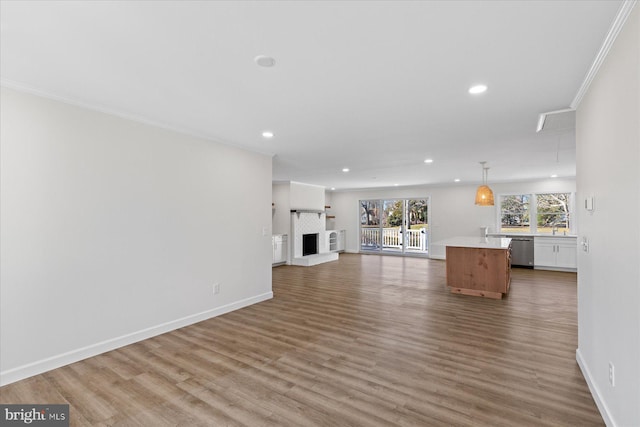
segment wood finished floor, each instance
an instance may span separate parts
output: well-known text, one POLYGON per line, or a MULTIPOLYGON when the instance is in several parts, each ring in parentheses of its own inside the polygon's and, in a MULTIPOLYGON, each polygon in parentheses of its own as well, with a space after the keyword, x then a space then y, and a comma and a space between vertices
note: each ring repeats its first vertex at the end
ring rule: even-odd
POLYGON ((342 254, 339 261, 311 267, 282 266, 273 269, 273 299, 0 388, 0 403, 70 403, 71 426, 169 426, 279 425, 286 426, 405 426, 597 426, 604 425, 574 358, 577 339, 576 274, 514 269, 510 294, 503 301, 451 294, 445 287, 445 264, 441 261, 413 258, 342 254))

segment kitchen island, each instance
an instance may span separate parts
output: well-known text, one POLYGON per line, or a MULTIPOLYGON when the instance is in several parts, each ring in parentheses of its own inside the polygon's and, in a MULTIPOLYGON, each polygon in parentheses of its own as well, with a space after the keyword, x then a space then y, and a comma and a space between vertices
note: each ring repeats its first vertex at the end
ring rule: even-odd
POLYGON ((453 293, 499 299, 508 293, 511 279, 511 238, 454 237, 437 243, 446 246, 446 273, 447 285, 453 293))

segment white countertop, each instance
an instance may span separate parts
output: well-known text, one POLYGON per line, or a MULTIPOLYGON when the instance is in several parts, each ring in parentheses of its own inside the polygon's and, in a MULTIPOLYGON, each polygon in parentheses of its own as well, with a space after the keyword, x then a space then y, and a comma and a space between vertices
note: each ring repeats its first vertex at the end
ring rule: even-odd
POLYGON ((558 234, 540 233, 536 234, 528 233, 488 233, 488 237, 501 237, 505 236, 516 237, 520 236, 521 237, 535 237, 542 238, 540 237, 559 238, 575 238, 578 236, 574 234, 558 234))
POLYGON ((437 245, 459 247, 479 248, 500 249, 508 249, 511 242, 511 238, 505 238, 489 237, 485 238, 477 237, 459 236, 431 243, 433 245, 437 245))

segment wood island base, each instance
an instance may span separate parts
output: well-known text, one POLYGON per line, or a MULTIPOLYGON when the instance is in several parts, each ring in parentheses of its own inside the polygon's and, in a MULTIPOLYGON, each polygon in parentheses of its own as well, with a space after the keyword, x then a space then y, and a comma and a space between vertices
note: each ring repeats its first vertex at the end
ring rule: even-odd
POLYGON ((450 287, 451 294, 452 293, 466 295, 474 296, 478 296, 487 298, 498 299, 502 299, 504 293, 470 289, 464 288, 450 287))
POLYGON ((511 248, 510 239, 505 242, 493 242, 493 247, 488 243, 483 247, 482 243, 474 243, 477 247, 463 246, 459 244, 451 243, 446 246, 446 273, 447 285, 452 293, 496 299, 500 299, 509 292, 511 273, 511 248))

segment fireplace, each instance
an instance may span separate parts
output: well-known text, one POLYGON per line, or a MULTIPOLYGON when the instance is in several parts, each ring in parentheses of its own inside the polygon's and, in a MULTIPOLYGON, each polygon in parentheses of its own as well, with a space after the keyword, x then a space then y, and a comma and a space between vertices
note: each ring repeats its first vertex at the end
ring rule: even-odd
POLYGON ((326 220, 324 212, 291 210, 291 234, 293 238, 291 241, 291 264, 301 266, 310 266, 337 260, 339 253, 330 251, 326 237, 326 220))
POLYGON ((318 253, 318 248, 319 232, 314 234, 302 234, 302 255, 304 256, 316 254, 318 253))

